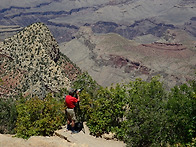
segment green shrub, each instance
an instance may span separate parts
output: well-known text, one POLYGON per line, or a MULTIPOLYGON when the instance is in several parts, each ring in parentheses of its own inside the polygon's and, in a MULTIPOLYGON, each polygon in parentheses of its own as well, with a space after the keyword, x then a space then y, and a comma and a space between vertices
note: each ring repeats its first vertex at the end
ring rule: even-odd
POLYGON ((124 141, 129 146, 157 146, 178 145, 182 144, 183 147, 187 142, 190 146, 195 143, 193 141, 195 137, 195 128, 196 106, 195 108, 196 100, 196 85, 195 81, 191 82, 189 86, 185 84, 178 87, 175 87, 168 93, 163 86, 163 83, 159 81, 157 77, 155 77, 149 82, 143 81, 139 79, 136 80, 127 85, 122 86, 118 85, 114 88, 100 88, 92 98, 86 92, 84 99, 85 99, 84 107, 86 111, 87 124, 92 134, 98 136, 111 131, 116 133, 116 137, 124 141))
POLYGON ((78 117, 77 119, 80 121, 88 121, 90 119, 90 115, 93 111, 93 105, 94 105, 97 98, 97 95, 96 97, 98 90, 102 87, 98 85, 88 74, 89 73, 85 73, 87 72, 83 73, 79 76, 78 76, 76 81, 73 82, 72 87, 74 89, 84 89, 80 93, 81 100, 80 101, 80 108, 76 109, 76 114, 78 117))
POLYGON ((90 118, 87 123, 92 134, 98 136, 99 136, 104 133, 108 133, 111 131, 116 131, 116 129, 121 128, 121 123, 123 120, 125 109, 124 105, 125 105, 124 101, 126 97, 125 94, 126 96, 125 90, 119 85, 118 85, 114 88, 109 88, 111 89, 105 88, 103 88, 99 90, 96 97, 96 101, 94 101, 93 106, 93 111, 94 112, 90 113, 90 118))
POLYGON ((196 94, 195 96, 196 90, 196 81, 191 81, 190 85, 184 84, 177 86, 174 87, 169 94, 168 102, 167 105, 166 109, 168 110, 167 114, 168 118, 167 126, 167 130, 169 133, 168 140, 171 144, 178 143, 182 143, 187 144, 185 143, 191 142, 192 139, 196 137, 196 94))
POLYGON ((0 100, 0 133, 15 133, 14 130, 16 124, 17 114, 16 107, 16 103, 13 97, 1 97, 0 100))
POLYGON ((93 105, 95 100, 91 96, 86 90, 83 90, 80 94, 81 99, 79 104, 80 108, 80 110, 78 111, 76 111, 77 119, 80 121, 88 121, 90 118, 91 120, 90 115, 94 110, 93 109, 93 105))
POLYGON ((18 116, 17 122, 16 125, 16 129, 17 137, 28 138, 31 136, 36 135, 46 136, 47 135, 52 135, 55 130, 61 127, 62 124, 64 120, 64 108, 63 103, 60 103, 49 94, 42 100, 37 97, 32 98, 23 103, 19 102, 17 106, 18 116))
POLYGON ((164 101, 166 98, 166 94, 164 91, 163 84, 156 79, 158 78, 154 78, 150 81, 152 82, 147 82, 140 80, 139 79, 135 81, 130 83, 127 88, 128 88, 129 95, 128 100, 128 104, 129 108, 126 115, 126 120, 124 121, 123 132, 123 139, 127 144, 129 146, 158 146, 161 144, 162 138, 162 132, 164 128, 163 128, 162 124, 164 121, 165 114, 164 111, 164 101))

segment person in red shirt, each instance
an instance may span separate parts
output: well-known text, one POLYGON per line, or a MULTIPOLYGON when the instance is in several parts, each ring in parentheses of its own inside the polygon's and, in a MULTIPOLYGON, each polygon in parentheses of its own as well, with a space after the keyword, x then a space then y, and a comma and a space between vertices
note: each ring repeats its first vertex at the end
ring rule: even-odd
POLYGON ((72 90, 68 93, 70 94, 66 96, 65 99, 65 103, 67 107, 66 111, 67 113, 68 120, 67 121, 67 128, 69 131, 69 127, 71 123, 71 129, 72 133, 76 133, 74 129, 75 125, 76 117, 74 110, 74 108, 77 102, 80 101, 79 92, 80 91, 76 91, 77 97, 76 99, 74 96, 74 91, 72 90))

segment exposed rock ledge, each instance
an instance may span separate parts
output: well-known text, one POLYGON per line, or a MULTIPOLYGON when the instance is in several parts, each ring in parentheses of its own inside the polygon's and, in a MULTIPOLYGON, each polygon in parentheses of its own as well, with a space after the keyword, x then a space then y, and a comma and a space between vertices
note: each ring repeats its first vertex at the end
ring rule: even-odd
POLYGON ((50 137, 37 136, 33 136, 26 140, 19 138, 13 137, 10 135, 6 135, 0 134, 0 146, 5 147, 111 147, 122 147, 126 146, 123 142, 111 140, 107 140, 103 138, 97 138, 90 135, 89 134, 87 129, 85 125, 85 133, 82 131, 76 134, 71 134, 69 131, 67 132, 64 126, 63 129, 56 131, 55 130, 55 135, 50 137))

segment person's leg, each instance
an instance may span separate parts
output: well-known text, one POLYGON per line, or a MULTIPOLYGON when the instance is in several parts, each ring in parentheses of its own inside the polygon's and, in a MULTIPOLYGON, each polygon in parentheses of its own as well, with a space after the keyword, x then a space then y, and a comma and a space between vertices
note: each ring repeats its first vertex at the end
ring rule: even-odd
POLYGON ((76 127, 75 126, 75 121, 73 119, 71 124, 72 128, 76 127))
POLYGON ((67 120, 67 130, 71 130, 70 120, 67 120))
POLYGON ((71 130, 71 124, 70 126, 71 120, 71 116, 69 110, 67 108, 67 130, 71 130))
POLYGON ((67 114, 68 118, 68 122, 66 123, 70 124, 70 123, 72 124, 68 126, 71 127, 67 130, 71 130, 73 134, 74 133, 76 133, 78 132, 74 130, 75 126, 76 117, 75 114, 74 109, 67 109, 67 112, 68 116, 67 114))
POLYGON ((75 124, 76 118, 74 110, 72 110, 71 113, 71 121, 72 133, 78 133, 75 129, 75 124))

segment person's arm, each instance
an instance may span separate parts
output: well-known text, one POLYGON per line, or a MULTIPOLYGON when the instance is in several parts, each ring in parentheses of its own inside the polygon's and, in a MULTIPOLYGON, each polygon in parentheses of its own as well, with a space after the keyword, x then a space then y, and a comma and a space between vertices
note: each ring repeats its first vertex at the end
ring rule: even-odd
POLYGON ((79 91, 76 92, 78 100, 79 102, 80 100, 79 91))

